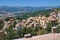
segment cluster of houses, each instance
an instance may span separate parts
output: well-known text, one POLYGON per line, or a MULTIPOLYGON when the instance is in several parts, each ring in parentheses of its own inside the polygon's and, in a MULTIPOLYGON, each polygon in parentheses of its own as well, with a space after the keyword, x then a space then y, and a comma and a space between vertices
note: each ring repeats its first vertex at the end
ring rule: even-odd
MULTIPOLYGON (((3 31, 0 30, 0 33, 4 33, 4 34, 7 34, 7 32, 5 31, 5 29, 11 27, 11 25, 13 25, 15 20, 16 21, 16 24, 15 27, 13 28, 14 30, 20 30, 21 28, 26 27, 28 28, 28 27, 37 27, 39 26, 44 28, 46 28, 48 23, 53 22, 53 21, 57 21, 58 20, 58 22, 60 22, 60 12, 59 13, 53 12, 51 12, 49 17, 43 16, 42 15, 36 16, 35 17, 30 17, 25 20, 24 18, 22 21, 16 19, 16 20, 13 19, 10 19, 8 22, 4 21, 4 27, 3 27, 3 31), (4 32, 3 31, 4 31, 4 32)), ((3 38, 0 38, 0 39, 3 39, 3 38)), ((0 35, 1 36, 1 35, 0 35)))
MULTIPOLYGON (((25 20, 24 18, 22 21, 17 21, 16 19, 17 24, 15 26, 16 29, 19 29, 23 27, 35 27, 39 26, 45 28, 46 28, 48 23, 54 21, 59 20, 58 15, 56 14, 59 14, 55 12, 51 12, 49 17, 44 16, 40 15, 35 17, 30 17, 25 20)), ((3 28, 9 28, 10 26, 11 25, 12 25, 15 20, 14 19, 10 19, 10 21, 6 22, 5 23, 3 28)))

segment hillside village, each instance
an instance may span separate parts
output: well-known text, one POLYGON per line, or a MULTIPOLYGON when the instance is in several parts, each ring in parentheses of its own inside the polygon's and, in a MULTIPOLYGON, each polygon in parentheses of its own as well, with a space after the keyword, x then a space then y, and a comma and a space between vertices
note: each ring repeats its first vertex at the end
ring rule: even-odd
MULTIPOLYGON (((16 30, 17 29, 21 27, 33 27, 40 26, 44 28, 46 28, 48 23, 51 23, 53 21, 57 21, 58 23, 58 19, 59 21, 57 14, 59 14, 55 12, 51 12, 49 17, 44 16, 40 15, 35 17, 29 17, 27 20, 23 19, 22 21, 18 20, 19 21, 15 20, 17 23, 15 26, 16 30)), ((11 27, 9 26, 13 24, 14 19, 10 19, 10 21, 9 21, 4 24, 4 29, 6 27, 7 28, 11 27)))
POLYGON ((60 40, 60 0, 0 0, 0 40, 60 40))
MULTIPOLYGON (((59 14, 60 14, 59 10, 58 13, 57 12, 51 12, 49 13, 49 17, 46 17, 45 15, 39 15, 40 16, 30 17, 26 19, 23 19, 23 20, 18 20, 13 18, 10 18, 9 21, 6 21, 4 20, 4 23, 2 28, 1 31, 3 31, 5 35, 7 35, 7 39, 9 37, 10 40, 11 38, 13 39, 15 38, 18 37, 19 39, 20 37, 24 37, 25 34, 31 33, 32 36, 34 36, 35 35, 36 36, 36 35, 41 35, 41 34, 48 34, 48 33, 51 33, 51 27, 54 27, 54 26, 57 27, 57 26, 60 26, 60 15, 59 14), (10 36, 8 36, 10 34, 10 36), (50 24, 48 25, 48 24, 50 24), (50 27, 49 26, 50 25, 50 27), (28 30, 30 30, 28 31, 28 30), (10 37, 10 36, 12 36, 10 37), (12 32, 12 33, 11 33, 12 32), (20 33, 21 32, 21 33, 20 33), (13 36, 14 35, 14 36, 13 36), (17 35, 17 36, 16 35, 17 35)), ((58 29, 58 32, 60 32, 59 29, 60 27, 58 29)), ((8 40, 8 39, 7 40, 8 40)))

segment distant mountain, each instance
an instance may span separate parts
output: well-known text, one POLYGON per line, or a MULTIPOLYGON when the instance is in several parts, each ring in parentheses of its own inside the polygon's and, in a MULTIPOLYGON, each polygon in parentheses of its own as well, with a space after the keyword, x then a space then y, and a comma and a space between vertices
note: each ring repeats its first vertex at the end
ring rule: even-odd
POLYGON ((44 10, 49 9, 56 8, 60 7, 60 6, 56 6, 50 7, 16 7, 18 6, 14 7, 4 6, 1 6, 0 9, 0 11, 12 12, 32 12, 40 10, 44 10))
POLYGON ((14 6, 16 7, 4 6, 0 6, 0 14, 10 13, 17 14, 15 15, 19 14, 17 15, 28 13, 37 11, 42 10, 46 10, 56 8, 60 8, 60 6, 56 6, 48 7, 20 7, 14 6))

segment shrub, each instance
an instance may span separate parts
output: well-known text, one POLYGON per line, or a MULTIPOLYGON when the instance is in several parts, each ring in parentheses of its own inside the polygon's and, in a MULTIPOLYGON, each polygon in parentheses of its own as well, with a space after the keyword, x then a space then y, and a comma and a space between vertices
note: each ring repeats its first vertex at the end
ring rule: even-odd
POLYGON ((46 28, 44 29, 47 30, 48 33, 52 32, 51 31, 52 25, 51 23, 48 23, 46 28))
POLYGON ((4 21, 0 19, 0 31, 3 27, 4 23, 4 21))
POLYGON ((58 26, 57 31, 59 34, 60 32, 60 26, 58 26))
POLYGON ((18 38, 19 36, 16 30, 13 30, 13 27, 9 27, 11 28, 6 29, 7 35, 5 36, 5 40, 8 40, 18 38))
POLYGON ((40 31, 38 30, 44 29, 40 26, 36 27, 35 26, 35 31, 40 31))
POLYGON ((37 33, 37 35, 47 34, 47 30, 43 29, 41 31, 40 29, 37 33))

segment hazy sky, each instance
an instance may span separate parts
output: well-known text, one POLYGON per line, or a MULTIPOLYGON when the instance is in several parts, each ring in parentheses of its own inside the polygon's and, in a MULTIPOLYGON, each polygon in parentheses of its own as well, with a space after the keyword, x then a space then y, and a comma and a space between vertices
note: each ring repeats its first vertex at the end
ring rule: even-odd
POLYGON ((27 6, 37 7, 44 6, 60 6, 60 0, 0 0, 0 6, 24 6, 22 7, 27 6))

